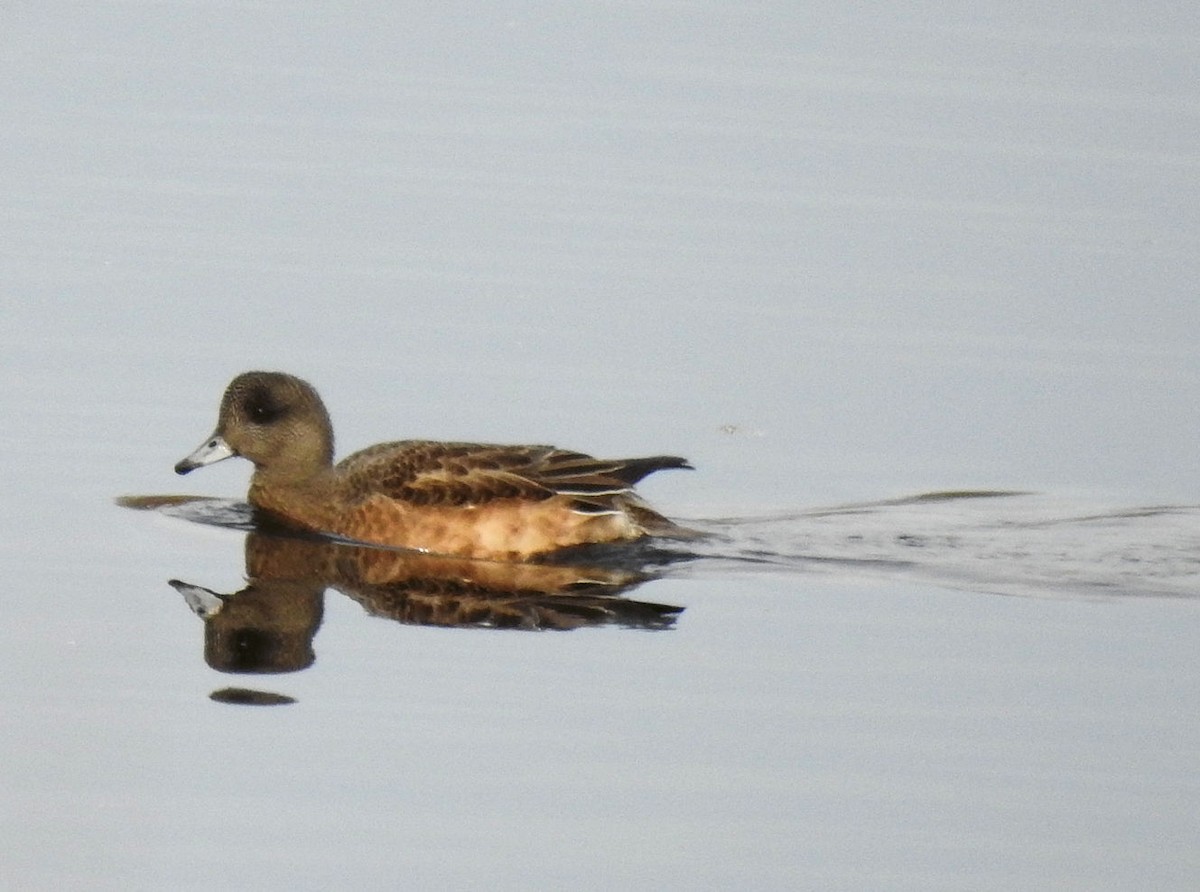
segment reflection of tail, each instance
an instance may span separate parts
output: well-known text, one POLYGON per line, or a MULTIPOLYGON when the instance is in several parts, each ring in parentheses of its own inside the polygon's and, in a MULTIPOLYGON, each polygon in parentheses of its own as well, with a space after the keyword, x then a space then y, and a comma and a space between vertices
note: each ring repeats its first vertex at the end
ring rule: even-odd
POLYGON ((497 629, 568 630, 585 626, 608 624, 652 630, 670 628, 683 608, 605 595, 499 595, 471 591, 469 585, 439 585, 436 591, 420 591, 407 584, 401 587, 374 586, 340 590, 373 615, 411 624, 464 628, 477 627, 497 629))

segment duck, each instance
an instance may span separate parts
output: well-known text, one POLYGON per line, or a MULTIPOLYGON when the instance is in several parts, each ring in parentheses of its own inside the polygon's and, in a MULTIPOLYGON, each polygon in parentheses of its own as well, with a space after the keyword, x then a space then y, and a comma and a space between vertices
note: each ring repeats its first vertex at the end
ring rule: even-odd
POLYGON ((627 542, 653 537, 685 539, 699 535, 653 510, 633 489, 640 480, 657 470, 693 468, 685 458, 669 455, 609 460, 551 446, 405 440, 371 445, 334 464, 334 436, 330 416, 316 389, 304 379, 283 372, 251 371, 237 375, 223 391, 215 432, 173 468, 180 475, 232 457, 242 457, 254 464, 247 500, 257 513, 286 527, 362 543, 484 560, 525 561, 577 546, 627 542))

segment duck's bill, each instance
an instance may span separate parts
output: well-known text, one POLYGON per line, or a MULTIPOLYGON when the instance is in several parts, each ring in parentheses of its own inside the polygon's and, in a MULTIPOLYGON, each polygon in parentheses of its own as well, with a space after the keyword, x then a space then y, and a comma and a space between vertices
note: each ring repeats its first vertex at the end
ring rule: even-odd
POLYGON ((217 593, 207 589, 178 580, 172 579, 167 583, 177 590, 184 598, 189 608, 199 617, 206 620, 218 614, 224 606, 227 599, 217 593))
POLYGON ((215 463, 235 455, 235 453, 222 436, 215 434, 189 455, 175 465, 174 471, 178 474, 183 475, 197 468, 215 463))

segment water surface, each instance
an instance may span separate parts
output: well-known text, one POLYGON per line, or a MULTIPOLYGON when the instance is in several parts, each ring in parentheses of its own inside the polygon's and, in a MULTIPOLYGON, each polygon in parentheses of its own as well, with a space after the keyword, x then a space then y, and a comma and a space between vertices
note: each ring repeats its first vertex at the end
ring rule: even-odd
MULTIPOLYGON (((428 13, 382 4, 293 8, 233 0, 219 6, 131 2, 21 4, 0 14, 0 91, 10 124, 0 142, 0 425, 4 596, 1 880, 14 888, 1067 888, 1196 888, 1200 873, 1193 832, 1200 799, 1196 573, 1200 422, 1197 109, 1192 76, 1200 32, 1194 12, 1105 4, 1089 9, 809 9, 790 4, 441 7, 428 13), (315 382, 332 411, 341 453, 399 437, 553 443, 599 455, 685 454, 699 470, 646 482, 653 505, 715 534, 691 559, 647 566, 610 596, 681 611, 532 632, 546 608, 511 602, 470 629, 408 621, 390 584, 324 576, 290 599, 251 593, 284 637, 219 635, 199 611, 247 588, 247 532, 114 505, 128 493, 244 497, 248 469, 231 461, 180 482, 170 468, 210 430, 225 382, 247 368, 285 369, 315 382), (277 661, 231 673, 255 641, 277 661), (1024 493, 986 498, 912 499, 952 491, 1024 493)), ((575 606, 575 619, 607 615, 594 604, 575 606)))

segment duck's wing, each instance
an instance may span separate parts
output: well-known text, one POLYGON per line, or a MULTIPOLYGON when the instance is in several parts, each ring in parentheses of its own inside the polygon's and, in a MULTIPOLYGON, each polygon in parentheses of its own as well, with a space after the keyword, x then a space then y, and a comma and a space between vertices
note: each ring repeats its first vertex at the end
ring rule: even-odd
POLYGON ((511 446, 423 441, 404 441, 374 446, 350 456, 337 466, 354 491, 363 495, 374 492, 415 505, 459 505, 480 504, 500 499, 520 499, 539 501, 557 495, 573 496, 585 511, 590 504, 596 511, 617 496, 630 493, 635 483, 650 473, 659 469, 691 467, 684 459, 672 455, 620 460, 604 460, 550 446, 511 446))

